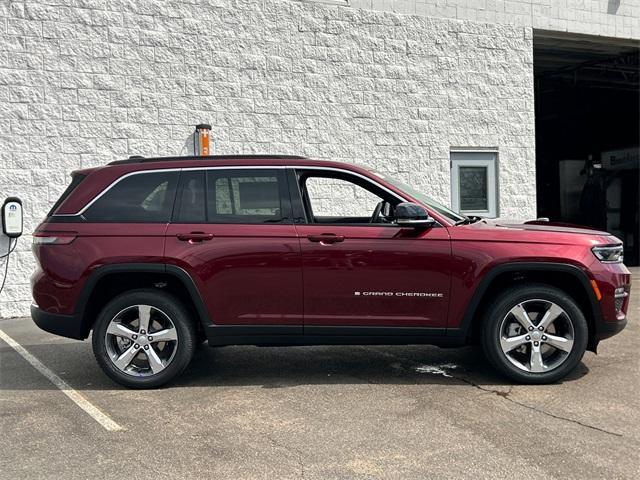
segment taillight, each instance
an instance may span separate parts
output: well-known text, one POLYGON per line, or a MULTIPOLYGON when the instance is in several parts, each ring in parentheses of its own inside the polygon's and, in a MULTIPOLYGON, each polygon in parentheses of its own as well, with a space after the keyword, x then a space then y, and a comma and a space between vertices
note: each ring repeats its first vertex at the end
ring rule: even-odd
POLYGON ((69 244, 73 242, 77 236, 75 233, 69 232, 38 232, 33 234, 33 245, 60 245, 69 244))

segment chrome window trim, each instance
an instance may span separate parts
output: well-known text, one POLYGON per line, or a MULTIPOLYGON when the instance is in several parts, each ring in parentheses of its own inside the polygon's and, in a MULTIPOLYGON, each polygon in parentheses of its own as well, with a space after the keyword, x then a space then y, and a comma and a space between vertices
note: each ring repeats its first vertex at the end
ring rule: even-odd
POLYGON ((315 170, 336 171, 338 172, 356 176, 364 180, 369 183, 374 185, 378 188, 383 190, 390 194, 402 202, 406 202, 409 201, 393 191, 378 183, 366 176, 356 172, 346 169, 342 169, 334 167, 325 167, 303 166, 302 167, 296 166, 292 166, 288 168, 291 168, 297 170, 303 169, 308 170, 315 170))
POLYGON ((268 165, 248 166, 230 166, 211 166, 179 168, 156 169, 150 170, 141 170, 128 173, 119 177, 106 187, 95 197, 80 210, 72 214, 57 213, 53 216, 64 217, 68 217, 81 216, 98 200, 116 185, 123 180, 129 177, 136 175, 155 173, 208 170, 214 170, 227 169, 234 170, 251 169, 260 170, 269 169, 318 170, 333 171, 356 176, 370 183, 392 195, 399 200, 406 203, 408 200, 368 177, 359 173, 350 170, 333 167, 310 166, 282 165, 272 166, 268 165))
MULTIPOLYGON (((71 214, 64 214, 56 213, 55 216, 68 217, 80 216, 98 200, 117 184, 127 178, 136 175, 155 173, 175 172, 201 170, 224 169, 256 169, 256 166, 236 166, 238 167, 222 166, 217 167, 199 167, 177 168, 156 169, 150 170, 142 170, 131 172, 119 177, 106 187, 95 197, 80 210, 78 212, 71 214)), ((281 169, 287 167, 279 166, 269 166, 263 168, 276 169, 281 169)))
MULTIPOLYGON (((351 170, 334 167, 301 166, 288 166, 285 168, 290 168, 296 170, 304 169, 309 170, 320 170, 335 171, 356 176, 379 188, 393 196, 402 202, 410 202, 410 200, 382 185, 370 178, 357 172, 351 170)), ((383 224, 321 224, 305 223, 309 225, 344 226, 374 226, 378 227, 383 224)), ((442 227, 442 223, 435 218, 431 217, 430 208, 425 205, 430 216, 434 221, 433 226, 442 227)), ((395 225, 389 224, 390 227, 395 225)))
POLYGON ((181 169, 172 168, 170 169, 144 170, 130 172, 119 177, 106 187, 96 196, 79 211, 73 214, 65 214, 55 213, 54 216, 67 217, 80 216, 98 200, 117 184, 123 180, 129 177, 140 174, 152 173, 163 172, 161 173, 180 171, 181 169))

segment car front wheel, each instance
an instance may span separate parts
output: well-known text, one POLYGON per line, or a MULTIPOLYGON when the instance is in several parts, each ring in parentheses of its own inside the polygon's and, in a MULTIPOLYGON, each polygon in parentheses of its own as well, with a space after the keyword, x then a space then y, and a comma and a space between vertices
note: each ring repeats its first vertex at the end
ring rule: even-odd
POLYGON ((152 290, 136 290, 119 295, 106 305, 99 315, 94 326, 92 340, 94 354, 100 366, 107 375, 118 383, 131 388, 152 388, 165 384, 181 373, 191 360, 196 342, 196 333, 192 322, 184 306, 171 295, 152 290))
POLYGON ((573 298, 561 290, 554 287, 538 284, 524 284, 505 291, 486 309, 483 320, 482 339, 483 350, 491 363, 501 372, 515 381, 526 383, 551 383, 563 378, 576 367, 584 355, 588 338, 588 327, 583 313, 573 298))

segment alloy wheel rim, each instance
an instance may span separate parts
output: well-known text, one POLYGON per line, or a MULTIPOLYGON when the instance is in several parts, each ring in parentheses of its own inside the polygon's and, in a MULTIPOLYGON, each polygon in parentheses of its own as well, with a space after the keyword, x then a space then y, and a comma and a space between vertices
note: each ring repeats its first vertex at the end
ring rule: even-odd
POLYGON ((122 372, 128 375, 136 377, 147 377, 158 374, 166 369, 173 360, 177 351, 178 341, 177 329, 168 315, 156 307, 148 305, 134 305, 126 308, 117 313, 110 321, 105 334, 105 342, 108 355, 113 365, 122 372))
POLYGON ((507 360, 519 369, 530 373, 539 374, 555 370, 566 361, 573 349, 575 335, 575 331, 570 318, 564 309, 552 301, 540 299, 531 299, 517 304, 505 315, 500 326, 500 347, 507 360))

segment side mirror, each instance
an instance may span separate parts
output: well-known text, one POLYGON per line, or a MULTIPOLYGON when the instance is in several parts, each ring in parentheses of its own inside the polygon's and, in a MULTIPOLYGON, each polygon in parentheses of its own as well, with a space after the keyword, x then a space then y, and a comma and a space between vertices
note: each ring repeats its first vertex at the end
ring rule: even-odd
POLYGON ((23 214, 22 203, 20 199, 16 197, 8 197, 4 202, 1 209, 2 223, 2 230, 5 235, 10 238, 16 238, 21 236, 23 231, 23 214))
POLYGON ((434 220, 429 216, 427 210, 420 205, 408 202, 398 203, 395 209, 395 222, 398 226, 408 228, 429 228, 434 224, 434 220))

